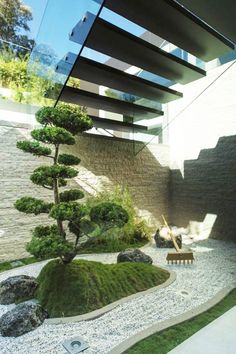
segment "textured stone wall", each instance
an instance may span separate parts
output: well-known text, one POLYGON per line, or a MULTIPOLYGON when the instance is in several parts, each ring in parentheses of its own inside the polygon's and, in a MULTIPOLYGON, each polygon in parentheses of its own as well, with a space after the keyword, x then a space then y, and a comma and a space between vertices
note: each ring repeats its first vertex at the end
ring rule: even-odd
POLYGON ((215 148, 211 149, 205 149, 200 152, 198 159, 194 160, 186 160, 184 163, 184 176, 177 170, 172 170, 171 175, 171 218, 172 222, 180 226, 187 226, 190 221, 205 222, 205 228, 210 227, 210 237, 227 240, 236 240, 236 135, 220 138, 215 148), (211 219, 215 220, 212 225, 206 222, 209 217, 211 213, 211 219))
MULTIPOLYGON (((161 213, 168 214, 169 180, 170 172, 168 167, 168 147, 155 144, 143 149, 136 157, 133 153, 133 143, 106 138, 84 136, 77 139, 77 145, 64 150, 78 155, 83 160, 79 168, 79 175, 72 184, 80 186, 89 194, 93 194, 105 187, 109 187, 119 184, 127 185, 134 197, 135 202, 141 213, 149 219, 150 223, 158 223, 161 213)), ((30 183, 29 177, 32 171, 41 164, 48 163, 44 158, 37 158, 24 153, 16 148, 16 141, 30 137, 29 126, 0 121, 0 148, 1 160, 0 181, 1 185, 0 192, 0 260, 21 258, 26 255, 25 244, 30 238, 30 230, 39 223, 49 223, 48 216, 29 216, 14 209, 13 204, 17 198, 27 195, 50 199, 51 192, 30 183)))

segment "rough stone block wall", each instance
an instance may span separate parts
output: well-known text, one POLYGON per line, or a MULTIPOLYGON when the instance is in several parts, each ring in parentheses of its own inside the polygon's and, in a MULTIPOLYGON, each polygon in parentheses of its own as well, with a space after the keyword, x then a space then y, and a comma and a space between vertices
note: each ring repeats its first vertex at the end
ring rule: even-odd
MULTIPOLYGON (((151 223, 158 224, 161 213, 168 215, 169 182, 170 172, 168 165, 168 147, 161 145, 152 145, 143 149, 136 157, 133 152, 133 142, 129 142, 105 138, 84 136, 78 138, 75 146, 63 150, 78 155, 82 161, 78 168, 79 172, 78 178, 74 179, 73 184, 83 188, 89 194, 93 194, 105 187, 119 184, 127 185, 134 198, 136 206, 140 209, 140 213, 148 217, 151 223)), ((35 168, 43 164, 47 164, 47 159, 34 157, 30 154, 27 154, 16 148, 16 142, 30 137, 30 130, 28 125, 18 124, 0 121, 0 148, 1 160, 0 181, 1 185, 0 192, 0 261, 19 258, 26 256, 25 243, 31 239, 30 230, 40 223, 49 223, 48 216, 34 216, 21 213, 14 209, 13 205, 16 199, 26 195, 50 199, 51 192, 32 184, 29 179, 30 175, 35 168)))
POLYGON ((184 177, 179 170, 172 170, 171 175, 171 218, 172 222, 180 226, 187 226, 190 221, 195 221, 202 222, 208 214, 214 214, 216 218, 210 233, 210 237, 227 240, 232 240, 236 241, 236 135, 220 138, 215 148, 202 150, 197 160, 186 160, 184 163, 184 177))

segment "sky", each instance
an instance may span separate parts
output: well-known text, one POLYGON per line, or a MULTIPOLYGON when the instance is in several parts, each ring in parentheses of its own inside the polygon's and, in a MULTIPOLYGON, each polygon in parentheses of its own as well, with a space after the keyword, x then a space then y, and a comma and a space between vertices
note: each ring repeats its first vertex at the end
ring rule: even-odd
MULTIPOLYGON (((65 23, 66 17, 71 19, 69 27, 71 30, 87 9, 95 13, 99 6, 98 4, 93 5, 95 1, 95 3, 101 1, 93 0, 66 0, 68 1, 61 0, 57 1, 51 0, 22 0, 22 2, 30 7, 32 11, 33 16, 33 20, 29 22, 30 30, 30 37, 37 38, 37 36, 43 16, 47 19, 51 15, 50 22, 51 30, 55 24, 56 27, 60 20, 60 24, 61 30, 69 26, 65 23), (59 7, 61 7, 63 11, 60 13, 59 7), (44 13, 46 7, 47 5, 46 14, 44 13), (64 11, 64 17, 62 16, 64 11), (73 11, 75 13, 72 15, 73 11)), ((131 32, 140 35, 143 31, 143 30, 130 22, 106 9, 102 11, 101 17, 102 17, 131 32)))
MULTIPOLYGON (((88 11, 95 15, 96 15, 100 7, 100 0, 22 0, 22 2, 31 8, 33 16, 33 20, 28 23, 31 30, 29 36, 30 37, 36 40, 36 48, 40 48, 39 52, 46 56, 48 55, 48 50, 54 53, 58 60, 62 59, 68 52, 78 54, 81 48, 81 44, 73 42, 69 39, 69 35, 75 26, 85 14, 88 11), (39 46, 43 43, 43 47, 39 46)), ((107 9, 103 9, 100 16, 114 24, 138 36, 145 31, 138 26, 112 12, 107 9)), ((87 48, 83 51, 82 55, 101 62, 105 62, 110 58, 103 54, 95 52, 87 48)), ((82 33, 81 37, 84 37, 82 29, 82 33)))
POLYGON ((41 21, 45 8, 46 5, 48 0, 22 0, 22 2, 30 7, 32 11, 33 16, 33 20, 29 22, 30 30, 31 28, 30 36, 31 38, 35 38, 37 35, 38 31, 41 21))

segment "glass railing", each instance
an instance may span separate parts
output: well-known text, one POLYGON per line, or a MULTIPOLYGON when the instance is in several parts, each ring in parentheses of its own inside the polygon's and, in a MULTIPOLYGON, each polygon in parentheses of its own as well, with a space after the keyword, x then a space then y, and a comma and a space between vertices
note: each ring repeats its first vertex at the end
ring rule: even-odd
MULTIPOLYGON (((33 83, 27 72, 28 61, 30 54, 30 49, 26 47, 16 44, 9 40, 4 40, 0 39, 0 116, 1 124, 8 124, 14 122, 20 124, 22 123, 27 124, 35 124, 34 114, 38 108, 35 104, 35 98, 40 89, 39 81, 37 88, 33 89, 33 83)), ((39 99, 42 100, 42 96, 41 93, 39 99)))
MULTIPOLYGON (((163 50, 185 61, 203 69, 205 68, 205 63, 192 55, 164 40, 148 32, 143 28, 127 20, 103 7, 104 0, 48 0, 47 5, 42 21, 36 41, 36 45, 30 58, 30 63, 28 67, 28 71, 32 78, 37 81, 36 85, 40 86, 41 103, 38 96, 37 98, 41 105, 46 104, 54 105, 58 101, 62 89, 64 85, 71 85, 77 88, 83 88, 83 83, 76 79, 68 79, 74 63, 79 55, 86 57, 101 63, 115 67, 150 81, 170 88, 175 82, 138 68, 132 67, 127 63, 120 63, 115 59, 86 47, 86 39, 92 27, 94 22, 98 16, 132 34, 160 47, 163 50)), ((99 134, 110 136, 114 136, 131 139, 135 141, 142 141, 146 144, 156 136, 158 142, 162 142, 162 117, 146 120, 142 120, 134 114, 129 116, 107 112, 97 109, 96 114, 101 117, 146 126, 146 131, 142 132, 138 129, 134 128, 127 131, 108 129, 107 130, 100 128, 92 132, 99 134)), ((129 92, 123 92, 115 90, 109 87, 101 87, 97 86, 97 93, 124 101, 140 105, 165 111, 165 106, 155 101, 149 100, 129 94, 129 92)))

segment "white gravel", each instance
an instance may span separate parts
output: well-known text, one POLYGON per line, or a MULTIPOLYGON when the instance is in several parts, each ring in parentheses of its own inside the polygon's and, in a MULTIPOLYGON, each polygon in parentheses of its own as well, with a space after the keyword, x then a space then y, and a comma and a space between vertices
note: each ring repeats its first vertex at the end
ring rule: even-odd
MULTIPOLYGON (((145 252, 153 258, 155 264, 162 265, 177 272, 177 280, 167 288, 162 289, 120 305, 110 312, 95 320, 59 325, 43 325, 32 332, 17 338, 0 337, 0 354, 66 354, 61 342, 66 339, 78 336, 89 342, 90 348, 84 352, 90 354, 104 354, 127 338, 152 325, 183 313, 205 302, 214 296, 221 289, 235 282, 236 278, 236 244, 232 243, 214 240, 208 240, 190 245, 194 250, 195 261, 193 265, 167 265, 165 260, 167 249, 157 249, 154 245, 145 248, 145 252)), ((44 264, 44 263, 36 265, 31 265, 0 274, 0 282, 11 275, 26 274, 37 276, 44 264)), ((78 257, 107 263, 116 262, 116 254, 82 256, 78 257)), ((0 315, 8 310, 8 306, 0 306, 0 315)))

